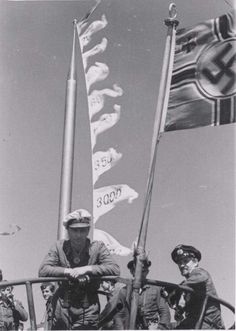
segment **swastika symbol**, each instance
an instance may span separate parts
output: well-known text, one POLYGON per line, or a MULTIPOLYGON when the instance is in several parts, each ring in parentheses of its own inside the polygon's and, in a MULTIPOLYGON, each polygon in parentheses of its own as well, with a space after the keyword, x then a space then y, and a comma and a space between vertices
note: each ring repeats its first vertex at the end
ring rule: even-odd
POLYGON ((235 83, 236 79, 236 73, 231 69, 233 64, 236 60, 236 54, 234 54, 225 64, 224 60, 225 56, 229 53, 233 46, 229 43, 225 45, 225 46, 220 53, 215 56, 212 61, 219 69, 219 72, 214 75, 211 72, 208 68, 204 68, 202 72, 208 78, 210 82, 214 84, 218 84, 222 77, 225 75, 229 77, 228 83, 221 89, 222 94, 227 94, 227 93, 232 87, 235 83))
POLYGON ((212 96, 217 97, 225 97, 236 93, 236 57, 235 48, 236 44, 235 39, 231 39, 233 40, 220 42, 206 49, 200 57, 198 65, 198 78, 201 88, 206 92, 212 96))

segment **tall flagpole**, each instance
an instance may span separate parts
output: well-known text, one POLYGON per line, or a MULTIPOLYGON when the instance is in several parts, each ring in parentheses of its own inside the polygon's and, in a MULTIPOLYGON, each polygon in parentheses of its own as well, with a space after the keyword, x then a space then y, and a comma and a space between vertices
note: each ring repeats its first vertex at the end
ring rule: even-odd
POLYGON ((168 28, 163 61, 159 93, 156 110, 153 135, 152 142, 150 162, 146 193, 142 218, 136 252, 135 251, 136 262, 135 273, 132 290, 131 305, 131 311, 129 325, 129 329, 134 330, 136 320, 139 296, 139 291, 141 287, 143 260, 145 256, 145 250, 150 208, 156 161, 157 148, 160 138, 161 133, 164 131, 165 121, 167 110, 173 65, 175 45, 176 29, 179 22, 176 19, 176 6, 172 3, 169 7, 169 18, 165 20, 165 23, 168 28))
MULTIPOLYGON (((81 31, 83 28, 87 23, 90 17, 94 12, 97 8, 101 2, 101 0, 96 0, 96 2, 94 6, 77 22, 76 23, 76 27, 78 39, 78 50, 79 48, 78 56, 79 54, 78 63, 82 66, 84 74, 83 76, 84 78, 84 85, 87 92, 87 90, 86 76, 85 69, 83 63, 83 47, 80 42, 80 35, 81 31)), ((92 222, 89 235, 90 239, 93 240, 94 234, 94 223, 92 222)), ((87 100, 87 108, 88 106, 88 98, 87 100)), ((92 214, 93 216, 93 211, 92 214)))
POLYGON ((63 144, 62 157, 61 174, 60 193, 59 212, 58 225, 57 238, 62 239, 67 237, 67 232, 63 225, 63 219, 71 210, 72 193, 73 171, 74 151, 75 129, 76 103, 77 86, 76 63, 76 32, 77 20, 73 20, 74 28, 73 39, 72 52, 70 65, 68 73, 66 89, 65 115, 64 124, 64 131, 63 144))

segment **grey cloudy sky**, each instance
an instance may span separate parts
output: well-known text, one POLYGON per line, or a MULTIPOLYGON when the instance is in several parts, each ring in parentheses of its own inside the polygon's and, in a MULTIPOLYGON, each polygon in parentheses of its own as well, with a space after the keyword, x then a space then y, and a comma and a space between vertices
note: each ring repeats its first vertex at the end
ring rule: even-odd
MULTIPOLYGON (((8 229, 9 224, 16 223, 23 229, 12 237, 0 237, 0 259, 4 277, 10 280, 37 276, 39 264, 56 237, 58 212, 62 143, 66 79, 71 51, 74 18, 80 19, 94 3, 94 0, 78 1, 0 1, 0 170, 0 201, 1 231, 8 229)), ((152 264, 150 277, 177 283, 182 279, 170 257, 171 250, 179 243, 194 245, 202 251, 202 266, 208 269, 213 276, 219 296, 234 304, 235 201, 235 124, 214 128, 210 127, 167 133, 163 135, 159 146, 149 226, 147 248, 152 264)), ((128 184, 139 193, 139 197, 131 205, 124 202, 98 220, 97 227, 110 233, 125 246, 130 247, 137 236, 142 214, 149 162, 153 126, 165 43, 166 28, 162 21, 167 17, 169 1, 157 0, 102 0, 92 19, 100 19, 102 14, 106 15, 109 24, 105 29, 97 33, 94 42, 100 42, 103 36, 108 39, 108 47, 104 53, 96 57, 96 61, 105 62, 110 68, 109 77, 95 86, 99 89, 119 84, 125 93, 114 101, 121 105, 121 117, 117 125, 99 137, 96 150, 104 150, 112 146, 124 155, 119 164, 101 177, 97 183, 97 187, 118 183, 128 184)), ((81 207, 91 209, 92 201, 90 153, 88 129, 88 120, 82 71, 78 67, 78 94, 76 128, 76 146, 73 195, 73 209, 81 207)), ((180 27, 186 27, 220 15, 230 10, 233 2, 218 0, 176 0, 180 27)), ((116 257, 121 266, 122 275, 128 276, 126 265, 130 257, 116 257)), ((112 111, 114 100, 107 100, 104 112, 112 111)), ((37 288, 35 296, 41 296, 37 288)))

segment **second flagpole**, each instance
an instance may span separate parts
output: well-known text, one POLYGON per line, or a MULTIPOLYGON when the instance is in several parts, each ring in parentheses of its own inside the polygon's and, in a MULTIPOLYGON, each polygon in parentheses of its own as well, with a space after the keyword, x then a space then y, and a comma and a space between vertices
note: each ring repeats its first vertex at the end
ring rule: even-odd
POLYGON ((74 152, 75 130, 76 103, 77 89, 76 57, 76 31, 77 21, 75 20, 73 21, 74 27, 73 39, 72 52, 70 65, 68 73, 66 89, 65 117, 64 122, 64 128, 63 147, 62 154, 61 177, 60 192, 59 211, 58 224, 57 239, 62 239, 67 237, 67 232, 63 225, 63 219, 71 210, 72 194, 73 174, 74 152))
POLYGON ((169 18, 165 20, 165 24, 167 25, 168 29, 165 47, 159 93, 155 117, 154 128, 151 151, 150 163, 144 207, 137 246, 137 249, 135 253, 136 262, 135 273, 132 290, 131 305, 131 311, 129 325, 129 329, 134 330, 136 327, 136 319, 138 307, 139 291, 141 287, 142 275, 143 259, 145 255, 145 250, 150 208, 156 160, 157 148, 161 133, 164 131, 164 125, 167 111, 172 70, 173 66, 175 43, 176 28, 179 22, 175 19, 176 15, 176 6, 172 3, 169 8, 169 18))

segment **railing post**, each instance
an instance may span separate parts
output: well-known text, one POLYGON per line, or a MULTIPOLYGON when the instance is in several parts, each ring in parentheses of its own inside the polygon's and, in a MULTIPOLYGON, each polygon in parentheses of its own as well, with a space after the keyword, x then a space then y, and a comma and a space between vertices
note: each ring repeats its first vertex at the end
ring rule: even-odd
POLYGON ((30 281, 26 281, 25 283, 26 287, 27 297, 29 312, 30 323, 31 329, 33 331, 37 330, 36 319, 34 304, 33 293, 32 289, 32 285, 30 281))
POLYGON ((200 329, 201 329, 202 324, 204 315, 205 313, 207 303, 209 298, 208 295, 206 295, 203 302, 201 310, 201 313, 197 322, 195 326, 195 329, 199 330, 200 329))

